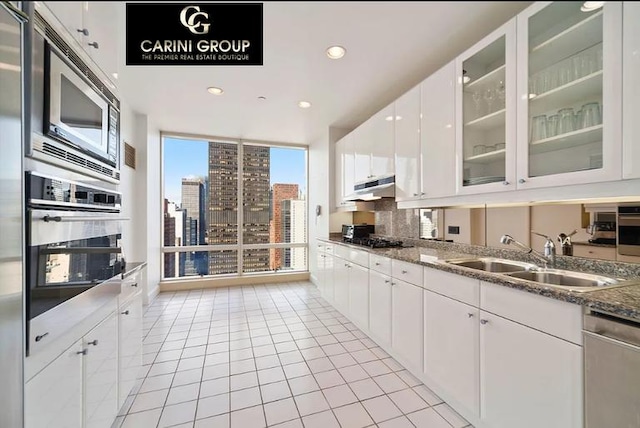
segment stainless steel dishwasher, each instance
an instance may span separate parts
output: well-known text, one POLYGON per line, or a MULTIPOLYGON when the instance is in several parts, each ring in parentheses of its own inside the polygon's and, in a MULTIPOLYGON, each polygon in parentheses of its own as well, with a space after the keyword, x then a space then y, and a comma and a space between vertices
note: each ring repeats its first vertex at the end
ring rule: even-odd
POLYGON ((584 317, 585 399, 585 428, 640 428, 640 322, 590 310, 584 317))

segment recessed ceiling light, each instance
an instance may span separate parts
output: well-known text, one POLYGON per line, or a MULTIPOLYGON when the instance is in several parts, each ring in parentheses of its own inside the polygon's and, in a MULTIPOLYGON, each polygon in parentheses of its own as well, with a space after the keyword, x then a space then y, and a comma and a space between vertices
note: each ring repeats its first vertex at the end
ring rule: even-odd
POLYGON ((297 103, 300 108, 306 108, 304 109, 311 107, 311 103, 307 101, 301 101, 297 103))
POLYGON ((327 56, 331 59, 339 59, 343 57, 346 53, 346 49, 341 46, 338 45, 334 46, 330 46, 326 51, 327 56))
POLYGON ((217 87, 208 87, 207 90, 210 93, 216 95, 220 95, 225 91, 221 88, 217 87))
POLYGON ((260 101, 262 101, 266 100, 266 97, 265 96, 259 96, 256 98, 260 101))
POLYGON ((581 11, 586 12, 588 12, 596 10, 604 6, 605 2, 603 1, 585 1, 581 7, 581 11))

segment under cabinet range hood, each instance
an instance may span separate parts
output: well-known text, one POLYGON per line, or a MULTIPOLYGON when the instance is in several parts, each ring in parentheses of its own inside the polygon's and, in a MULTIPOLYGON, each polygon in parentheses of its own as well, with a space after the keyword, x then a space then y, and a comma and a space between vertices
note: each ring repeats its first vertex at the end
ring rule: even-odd
POLYGON ((345 200, 352 201, 371 201, 387 197, 395 197, 395 175, 384 175, 382 176, 374 176, 364 181, 356 183, 354 187, 354 192, 346 197, 345 200))

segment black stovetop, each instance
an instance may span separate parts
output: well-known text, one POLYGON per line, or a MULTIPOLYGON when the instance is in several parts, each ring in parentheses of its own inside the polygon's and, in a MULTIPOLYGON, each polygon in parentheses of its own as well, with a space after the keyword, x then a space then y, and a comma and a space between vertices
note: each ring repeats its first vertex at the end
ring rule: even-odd
POLYGON ((384 239, 386 238, 375 238, 367 237, 365 238, 343 238, 343 242, 351 244, 366 246, 372 248, 381 248, 404 247, 410 247, 407 245, 403 245, 403 241, 384 239))

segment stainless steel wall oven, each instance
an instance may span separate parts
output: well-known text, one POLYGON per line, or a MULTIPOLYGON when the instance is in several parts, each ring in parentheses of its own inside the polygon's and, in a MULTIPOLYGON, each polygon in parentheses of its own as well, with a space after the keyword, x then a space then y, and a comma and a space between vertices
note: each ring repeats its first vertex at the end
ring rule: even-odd
POLYGON ((83 318, 87 312, 97 308, 103 300, 120 293, 120 279, 124 264, 121 248, 122 218, 120 214, 121 193, 34 172, 26 172, 27 209, 27 313, 29 322, 27 336, 27 347, 31 348, 36 343, 63 333, 74 322, 83 318))

